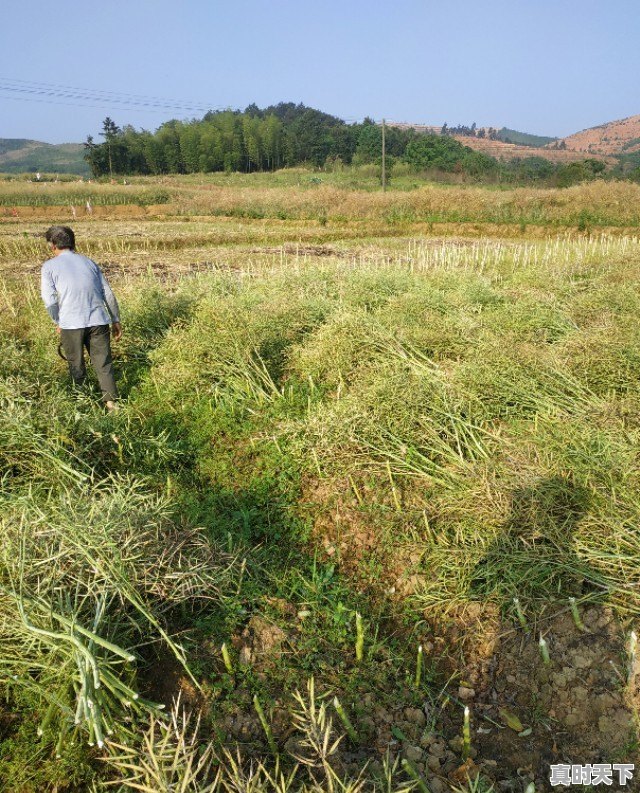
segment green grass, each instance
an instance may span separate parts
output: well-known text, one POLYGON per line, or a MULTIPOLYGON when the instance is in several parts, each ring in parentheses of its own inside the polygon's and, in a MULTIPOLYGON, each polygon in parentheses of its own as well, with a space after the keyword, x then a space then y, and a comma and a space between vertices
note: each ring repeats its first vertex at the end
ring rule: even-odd
POLYGON ((48 183, 37 186, 42 189, 29 192, 19 191, 12 192, 3 190, 0 194, 0 207, 37 207, 76 206, 79 212, 84 212, 85 205, 88 201, 94 206, 111 206, 130 205, 147 206, 167 203, 170 197, 166 190, 144 190, 136 191, 132 190, 107 188, 103 190, 88 187, 60 190, 48 183))

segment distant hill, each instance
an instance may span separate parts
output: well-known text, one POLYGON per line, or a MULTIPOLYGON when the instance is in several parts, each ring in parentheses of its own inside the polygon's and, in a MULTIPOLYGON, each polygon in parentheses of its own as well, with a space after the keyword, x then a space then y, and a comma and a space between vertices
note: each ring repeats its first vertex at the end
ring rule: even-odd
POLYGON ((10 152, 26 148, 38 143, 37 142, 25 139, 0 139, 0 156, 10 152))
MULTIPOLYGON (((542 147, 504 142, 500 140, 492 140, 487 137, 483 138, 454 135, 456 139, 464 145, 500 160, 524 159, 534 157, 541 157, 547 160, 558 163, 568 163, 583 160, 589 156, 582 152, 565 149, 556 149, 554 144, 542 147)), ((600 155, 597 157, 612 166, 618 162, 611 156, 600 155)))
MULTIPOLYGON (((478 128, 477 132, 483 131, 484 137, 456 134, 456 128, 450 128, 450 134, 461 143, 466 146, 500 160, 523 159, 533 157, 540 157, 553 162, 562 162, 567 163, 584 159, 584 154, 574 151, 555 148, 556 138, 549 136, 541 136, 520 132, 503 126, 500 130, 489 127, 478 128), (488 135, 497 133, 496 139, 491 139, 488 135)), ((391 122, 387 125, 405 129, 414 129, 418 132, 433 134, 441 134, 443 128, 439 126, 431 126, 420 124, 391 122)), ((616 162, 610 158, 604 157, 610 166, 616 162)))
POLYGON ((572 151, 580 152, 588 156, 611 155, 624 155, 640 151, 640 114, 623 119, 610 122, 579 132, 548 145, 547 148, 553 148, 557 145, 572 151))
MULTIPOLYGON (((547 136, 534 135, 505 127, 498 129, 486 127, 478 128, 450 127, 448 131, 464 145, 499 159, 522 159, 537 156, 556 162, 570 162, 592 157, 603 160, 612 166, 620 162, 636 165, 636 160, 640 161, 640 114, 603 124, 560 139, 547 136)), ((17 173, 68 173, 86 176, 90 173, 89 165, 84 161, 84 146, 78 143, 52 144, 24 139, 0 139, 0 172, 17 173)), ((419 124, 387 122, 388 126, 404 129, 412 128, 421 133, 440 134, 442 127, 419 124)), ((290 104, 280 104, 268 110, 291 113, 310 109, 290 104)))
POLYGON ((557 138, 546 136, 542 136, 525 133, 504 127, 497 132, 498 139, 504 142, 535 147, 542 147, 557 140, 557 138))
POLYGON ((84 146, 78 143, 52 144, 24 139, 8 139, 0 138, 0 172, 9 173, 33 173, 39 171, 43 173, 68 173, 82 175, 89 175, 89 165, 83 160, 84 146))

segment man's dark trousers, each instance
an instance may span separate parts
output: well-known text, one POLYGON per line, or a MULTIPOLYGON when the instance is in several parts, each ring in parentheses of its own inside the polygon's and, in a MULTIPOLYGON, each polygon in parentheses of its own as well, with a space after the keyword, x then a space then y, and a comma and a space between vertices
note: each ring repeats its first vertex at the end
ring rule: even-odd
POLYGON ((87 349, 103 395, 103 402, 115 401, 117 397, 110 344, 110 325, 102 325, 69 330, 62 329, 60 335, 61 345, 68 363, 71 376, 75 386, 82 386, 86 377, 86 370, 84 358, 84 348, 87 349))

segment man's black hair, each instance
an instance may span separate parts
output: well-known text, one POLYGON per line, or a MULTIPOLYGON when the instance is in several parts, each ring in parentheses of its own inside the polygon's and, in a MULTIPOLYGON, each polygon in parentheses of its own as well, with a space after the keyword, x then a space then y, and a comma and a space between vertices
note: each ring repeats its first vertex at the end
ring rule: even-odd
POLYGON ((73 231, 70 227, 64 226, 52 226, 47 230, 45 235, 47 242, 52 243, 58 250, 66 249, 75 250, 75 236, 73 231))

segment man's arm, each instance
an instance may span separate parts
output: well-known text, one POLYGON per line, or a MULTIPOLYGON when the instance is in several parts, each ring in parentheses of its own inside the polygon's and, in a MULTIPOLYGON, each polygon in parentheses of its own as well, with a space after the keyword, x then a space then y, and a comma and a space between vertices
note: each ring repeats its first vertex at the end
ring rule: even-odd
POLYGON ((112 329, 114 341, 119 341, 122 336, 122 328, 120 323, 119 306, 114 294, 109 285, 102 271, 98 268, 100 277, 100 281, 104 297, 104 300, 112 320, 112 329))
POLYGON ((100 281, 104 297, 104 300, 110 315, 113 323, 119 324, 120 322, 119 306, 114 294, 101 270, 99 271, 100 277, 100 281))
POLYGON ((54 322, 58 325, 59 319, 59 309, 56 289, 50 271, 44 266, 41 273, 41 296, 47 311, 54 322))

